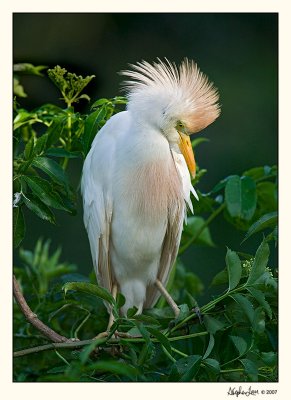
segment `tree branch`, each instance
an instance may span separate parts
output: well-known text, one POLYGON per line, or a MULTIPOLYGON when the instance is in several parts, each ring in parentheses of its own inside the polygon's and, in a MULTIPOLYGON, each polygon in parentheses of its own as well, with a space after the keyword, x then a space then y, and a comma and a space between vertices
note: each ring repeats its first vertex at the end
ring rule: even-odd
POLYGON ((19 285, 17 280, 15 276, 13 276, 13 290, 14 296, 22 312, 29 323, 30 323, 45 336, 52 341, 57 343, 72 342, 72 340, 60 335, 46 325, 40 320, 38 319, 36 314, 34 314, 28 305, 22 293, 19 285))
MULTIPOLYGON (((15 357, 24 356, 33 353, 60 348, 75 348, 84 346, 92 343, 97 340, 91 339, 92 340, 75 341, 77 342, 72 341, 62 342, 52 343, 44 345, 34 347, 22 350, 17 351, 13 353, 14 358, 15 357)), ((102 343, 106 341, 103 338, 102 343)), ((101 343, 101 339, 100 342, 101 343)))
MULTIPOLYGON (((61 348, 76 348, 81 347, 95 343, 96 347, 105 343, 110 346, 110 345, 123 344, 127 342, 144 343, 145 339, 142 337, 127 337, 123 337, 121 334, 120 338, 114 338, 108 339, 107 337, 91 339, 79 341, 74 342, 74 341, 59 343, 52 343, 48 344, 17 351, 13 353, 13 356, 16 357, 24 356, 30 354, 43 351, 56 349, 61 348)), ((182 336, 177 336, 168 338, 169 341, 176 341, 188 339, 202 336, 209 335, 208 331, 200 332, 182 336)), ((158 338, 151 338, 150 340, 153 342, 158 342, 158 338)), ((121 333, 118 333, 118 337, 121 333)))

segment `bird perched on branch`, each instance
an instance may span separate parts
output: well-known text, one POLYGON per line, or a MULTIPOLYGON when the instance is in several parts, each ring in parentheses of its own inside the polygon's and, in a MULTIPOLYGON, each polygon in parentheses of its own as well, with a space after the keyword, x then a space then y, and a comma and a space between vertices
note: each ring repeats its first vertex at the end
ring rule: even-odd
POLYGON ((118 290, 127 298, 121 312, 126 313, 129 308, 136 306, 140 314, 144 308, 152 308, 162 293, 178 316, 179 309, 165 288, 172 267, 178 251, 187 206, 193 212, 190 196, 191 191, 197 197, 195 190, 192 186, 190 174, 194 178, 196 165, 189 135, 203 129, 215 120, 220 114, 217 91, 193 61, 184 60, 179 67, 165 59, 152 64, 144 61, 131 66, 133 70, 120 72, 131 79, 125 82, 128 100, 127 110, 112 116, 97 134, 84 163, 81 187, 83 197, 84 221, 88 233, 93 261, 99 285, 107 289, 115 296, 118 290))

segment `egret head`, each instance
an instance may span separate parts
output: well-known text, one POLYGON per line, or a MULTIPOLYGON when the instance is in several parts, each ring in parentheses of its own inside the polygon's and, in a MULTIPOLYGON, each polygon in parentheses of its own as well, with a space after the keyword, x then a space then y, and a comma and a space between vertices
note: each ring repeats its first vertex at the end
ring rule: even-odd
POLYGON ((133 113, 134 117, 138 122, 156 129, 164 135, 169 142, 170 146, 178 145, 185 158, 192 176, 195 174, 195 163, 189 135, 198 132, 206 127, 214 121, 220 115, 220 108, 218 104, 218 94, 217 90, 204 74, 200 71, 195 62, 185 59, 179 67, 165 59, 165 61, 158 60, 158 62, 151 64, 145 61, 140 62, 135 65, 131 65, 132 70, 122 71, 121 74, 127 76, 132 79, 124 82, 125 89, 127 90, 128 104, 128 109, 133 113))

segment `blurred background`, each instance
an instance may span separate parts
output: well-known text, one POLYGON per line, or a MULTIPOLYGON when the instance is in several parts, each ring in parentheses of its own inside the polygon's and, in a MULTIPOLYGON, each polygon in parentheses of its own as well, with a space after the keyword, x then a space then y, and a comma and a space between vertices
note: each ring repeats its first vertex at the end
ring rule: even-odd
MULTIPOLYGON (((278 37, 278 15, 273 13, 155 13, 61 14, 15 13, 13 19, 14 63, 24 62, 52 67, 58 64, 72 72, 83 75, 97 75, 85 91, 94 100, 101 97, 110 98, 120 94, 120 84, 122 79, 116 72, 128 68, 128 63, 134 63, 143 59, 149 61, 165 57, 178 63, 185 57, 194 60, 219 90, 222 113, 218 120, 199 134, 209 138, 211 142, 200 144, 195 153, 197 164, 208 171, 199 184, 199 189, 206 193, 221 179, 231 174, 242 174, 244 170, 257 166, 277 164, 278 148, 277 101, 278 37)), ((56 212, 58 226, 50 225, 27 212, 27 235, 21 247, 33 250, 38 237, 52 238, 52 250, 61 245, 63 250, 61 259, 77 264, 81 273, 88 274, 92 269, 90 250, 82 219, 82 202, 79 194, 77 217, 72 217, 56 212)), ((211 293, 207 288, 214 274, 224 268, 226 245, 236 251, 254 252, 261 240, 260 234, 241 245, 244 234, 235 231, 222 217, 218 217, 210 227, 216 248, 191 247, 183 256, 186 265, 201 278, 205 286, 205 294, 200 301, 206 301, 211 293)), ((24 76, 21 81, 29 98, 19 100, 22 106, 30 110, 48 101, 65 107, 58 98, 60 94, 49 79, 35 76, 24 76)), ((78 186, 80 179, 82 165, 81 161, 72 160, 69 170, 73 185, 78 186)), ((89 106, 85 102, 77 105, 79 112, 88 112, 89 106)), ((275 262, 276 257, 273 253, 271 260, 275 262)), ((15 263, 20 263, 16 254, 15 263)))

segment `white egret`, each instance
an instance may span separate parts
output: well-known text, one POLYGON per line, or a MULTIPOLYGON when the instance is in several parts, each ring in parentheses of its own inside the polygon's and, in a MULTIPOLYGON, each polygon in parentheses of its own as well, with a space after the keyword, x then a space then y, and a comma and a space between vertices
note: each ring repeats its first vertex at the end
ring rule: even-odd
POLYGON ((218 94, 212 83, 200 71, 195 63, 185 59, 179 67, 166 60, 151 64, 144 61, 131 66, 133 70, 120 72, 132 79, 125 82, 128 100, 127 110, 112 116, 97 134, 84 163, 81 187, 83 197, 84 221, 88 233, 93 262, 99 285, 107 289, 115 296, 118 290, 125 296, 126 302, 122 309, 125 314, 130 307, 136 306, 140 314, 144 308, 153 307, 162 292, 177 316, 179 309, 165 288, 171 268, 177 255, 187 206, 193 212, 190 193, 197 194, 191 184, 190 172, 193 178, 196 165, 189 135, 205 128, 219 116, 218 94))

